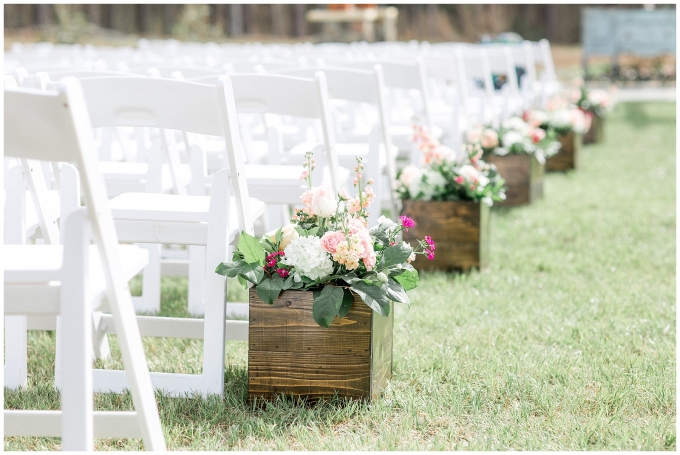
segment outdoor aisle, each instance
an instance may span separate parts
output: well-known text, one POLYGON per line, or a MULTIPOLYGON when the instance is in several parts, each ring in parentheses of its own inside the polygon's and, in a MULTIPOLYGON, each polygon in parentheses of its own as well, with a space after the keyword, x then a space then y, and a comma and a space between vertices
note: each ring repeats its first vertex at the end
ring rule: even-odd
MULTIPOLYGON (((675 448, 675 324, 675 216, 675 103, 620 104, 607 118, 604 142, 583 148, 579 169, 568 174, 546 174, 545 198, 527 207, 491 211, 490 268, 464 275, 422 274, 420 286, 411 293, 412 307, 395 306, 394 376, 384 398, 372 405, 354 404, 344 407, 333 403, 307 408, 280 402, 257 411, 247 405, 247 346, 242 342, 227 342, 226 398, 208 400, 159 398, 159 407, 169 449, 235 450, 441 450, 470 449, 581 450, 662 450, 675 448)), ((29 332, 29 392, 5 392, 5 408, 20 405, 36 409, 58 408, 59 400, 51 385, 54 356, 54 336, 45 332, 29 332)), ((144 339, 151 370, 193 372, 200 368, 202 341, 144 339)), ((183 317, 177 290, 187 282, 169 278, 164 281, 163 313, 183 317)), ((58 448, 58 438, 5 438, 5 450, 58 448)), ((130 396, 97 396, 97 409, 128 409, 130 396)), ((135 449, 142 446, 136 440, 97 440, 97 449, 135 449)), ((230 291, 231 298, 243 301, 246 295, 230 291)))

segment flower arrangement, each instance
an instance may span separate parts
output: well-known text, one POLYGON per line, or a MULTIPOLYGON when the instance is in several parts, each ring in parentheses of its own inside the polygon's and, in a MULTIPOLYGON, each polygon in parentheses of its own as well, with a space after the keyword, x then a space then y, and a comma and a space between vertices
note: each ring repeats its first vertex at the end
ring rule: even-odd
POLYGON ((559 151, 560 143, 556 139, 555 132, 551 129, 543 129, 526 121, 522 117, 514 116, 502 122, 501 127, 497 130, 487 127, 479 126, 468 130, 466 137, 468 144, 478 145, 487 154, 492 154, 503 156, 510 154, 534 154, 541 161, 554 155, 559 151))
POLYGON ((312 152, 307 152, 301 179, 307 183, 308 189, 301 198, 303 207, 297 210, 290 224, 264 235, 260 240, 242 231, 232 262, 220 263, 215 272, 230 277, 237 277, 241 283, 255 285, 257 294, 264 302, 272 304, 285 289, 313 291, 313 317, 320 326, 328 327, 335 317, 343 318, 350 310, 354 294, 358 294, 364 303, 383 316, 389 315, 390 301, 411 304, 406 292, 418 286, 418 273, 410 263, 420 254, 434 259, 435 244, 429 236, 420 241, 415 249, 401 240, 401 233, 416 225, 409 217, 401 217, 399 224, 383 216, 379 218, 379 224, 371 229, 367 227, 368 209, 375 196, 370 186, 374 180, 364 178, 362 159, 357 157, 356 176, 353 183, 357 195, 351 198, 343 189, 337 196, 328 186, 312 187, 311 173, 315 167, 312 152))
POLYGON ((464 201, 483 202, 490 206, 496 201, 505 200, 505 193, 503 187, 504 181, 499 174, 495 165, 485 163, 481 158, 483 151, 478 145, 470 144, 465 147, 465 153, 460 159, 454 150, 440 143, 432 137, 426 127, 414 121, 413 127, 414 133, 412 139, 421 152, 422 156, 422 167, 407 165, 399 174, 397 184, 397 192, 402 199, 410 199, 444 201, 464 201))
POLYGON ((615 103, 613 90, 615 90, 614 86, 608 91, 600 89, 588 89, 580 78, 576 81, 577 87, 572 92, 571 97, 572 101, 582 110, 598 117, 604 117, 608 111, 613 110, 615 103))
POLYGON ((582 134, 587 132, 590 127, 591 122, 589 117, 585 115, 583 111, 576 106, 569 103, 564 97, 553 97, 547 101, 547 111, 539 109, 534 109, 528 110, 524 113, 523 118, 527 123, 533 127, 539 127, 547 131, 551 129, 555 131, 558 135, 565 135, 571 132, 582 134))

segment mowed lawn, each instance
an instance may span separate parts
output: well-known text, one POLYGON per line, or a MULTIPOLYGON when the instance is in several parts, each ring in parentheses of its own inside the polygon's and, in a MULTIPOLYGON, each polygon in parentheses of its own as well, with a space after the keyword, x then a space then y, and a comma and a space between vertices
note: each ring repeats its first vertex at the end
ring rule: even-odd
MULTIPOLYGON (((157 397, 167 443, 174 450, 462 450, 676 450, 676 210, 676 124, 674 103, 621 103, 607 119, 604 143, 584 147, 578 171, 545 176, 545 199, 526 207, 491 212, 491 266, 486 270, 461 275, 437 273, 421 275, 421 287, 411 292, 412 307, 396 307, 393 377, 382 399, 372 404, 330 402, 307 407, 284 400, 258 410, 247 405, 247 346, 240 342, 227 342, 226 396, 207 399, 157 397)), ((5 390, 5 408, 59 409, 58 395, 53 389, 54 334, 45 332, 29 333, 29 388, 19 393, 5 390)), ((158 371, 200 372, 202 341, 145 339, 150 366, 158 371)), ((164 314, 184 315, 186 280, 164 279, 164 314)), ((6 450, 59 449, 59 438, 5 438, 6 450)), ((131 409, 129 395, 106 394, 96 396, 97 409, 131 409)), ((140 449, 140 440, 96 440, 97 449, 140 449)), ((246 295, 232 285, 229 299, 242 300, 246 295)), ((114 358, 106 363, 121 366, 114 339, 114 358)))

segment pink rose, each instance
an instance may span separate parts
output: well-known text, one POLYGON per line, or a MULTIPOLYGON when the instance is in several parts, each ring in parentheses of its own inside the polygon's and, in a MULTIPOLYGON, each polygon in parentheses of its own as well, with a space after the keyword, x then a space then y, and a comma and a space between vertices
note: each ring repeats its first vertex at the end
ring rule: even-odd
POLYGON ((489 129, 485 129, 482 135, 481 140, 481 146, 485 149, 496 148, 499 144, 498 137, 497 133, 493 130, 489 129))
POLYGON ((339 243, 345 240, 345 236, 343 232, 337 231, 330 231, 321 236, 321 244, 323 249, 332 254, 336 252, 339 243))
POLYGON ((412 165, 408 165, 404 167, 401 173, 400 178, 404 185, 408 187, 414 178, 420 178, 422 174, 420 170, 416 167, 412 165))
POLYGON ((539 128, 535 128, 531 133, 531 138, 534 143, 538 143, 539 142, 545 138, 546 134, 544 130, 539 128))
POLYGON ((365 230, 366 227, 362 221, 358 219, 354 218, 349 221, 348 226, 348 231, 350 235, 356 234, 357 233, 363 230, 365 230))

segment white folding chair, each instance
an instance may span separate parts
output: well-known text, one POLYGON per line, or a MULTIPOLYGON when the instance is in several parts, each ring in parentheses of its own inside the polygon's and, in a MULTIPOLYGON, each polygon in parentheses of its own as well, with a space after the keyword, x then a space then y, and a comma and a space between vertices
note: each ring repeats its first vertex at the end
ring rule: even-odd
MULTIPOLYGON (((317 185, 324 181, 337 192, 349 179, 349 170, 339 166, 335 148, 335 138, 331 127, 328 106, 328 93, 323 73, 317 73, 314 80, 267 74, 237 74, 230 76, 233 88, 237 113, 298 117, 302 119, 318 120, 321 136, 319 143, 316 147, 315 158, 320 169, 313 174, 317 185)), ((295 205, 300 203, 300 198, 306 188, 299 179, 301 166, 281 164, 283 149, 279 132, 274 128, 267 128, 269 142, 269 164, 246 164, 244 168, 249 191, 252 195, 268 204, 295 205)), ((280 225, 285 219, 274 220, 278 212, 271 210, 270 216, 271 227, 280 225)), ((200 172, 192 170, 193 177, 198 179, 200 172)), ((210 178, 204 174, 205 184, 209 184, 210 178)))
POLYGON ((382 66, 385 83, 389 93, 389 109, 392 116, 390 120, 390 132, 394 144, 398 146, 399 150, 410 153, 412 149, 412 144, 410 140, 412 133, 412 118, 415 114, 421 123, 427 126, 435 138, 440 139, 444 133, 441 127, 432 124, 432 116, 429 105, 427 80, 422 58, 418 57, 415 62, 381 59, 343 62, 341 66, 371 70, 377 64, 382 66))
MULTIPOLYGON (((86 79, 81 81, 94 127, 131 126, 161 128, 205 135, 224 137, 229 169, 222 169, 213 176, 211 196, 146 193, 126 193, 111 199, 110 204, 120 238, 126 242, 188 245, 190 258, 189 275, 189 313, 200 314, 205 307, 205 319, 139 316, 142 335, 181 338, 202 338, 204 342, 203 369, 201 374, 150 373, 154 386, 174 396, 182 396, 187 393, 199 392, 204 396, 223 393, 225 339, 247 340, 247 321, 225 321, 225 278, 213 272, 220 262, 231 260, 230 244, 240 231, 253 232, 252 219, 262 214, 265 205, 261 202, 249 197, 241 155, 237 149, 239 141, 233 95, 229 78, 225 75, 218 85, 205 85, 179 80, 139 77, 86 79)), ((95 370, 95 390, 121 392, 126 385, 125 377, 120 371, 95 370)), ((100 329, 108 333, 115 333, 104 315, 100 329)), ((191 155, 201 155, 202 151, 194 143, 191 155)))
POLYGON ((5 436, 61 436, 63 450, 94 450, 94 437, 142 437, 146 450, 166 450, 157 407, 127 282, 131 270, 135 272, 143 267, 146 257, 145 252, 133 246, 120 247, 109 208, 103 179, 98 169, 94 153, 88 114, 78 81, 71 79, 63 82, 56 93, 31 90, 5 90, 5 155, 30 159, 75 162, 81 173, 84 195, 88 211, 77 209, 70 216, 64 229, 65 245, 17 245, 4 247, 5 314, 60 314, 64 331, 60 348, 64 378, 61 393, 62 411, 48 411, 4 410, 5 436), (91 296, 106 291, 113 324, 117 331, 129 386, 136 412, 93 412, 91 336, 92 315, 91 296), (89 228, 97 247, 89 247, 89 228))
MULTIPOLYGON (((339 101, 353 104, 351 112, 337 112, 337 114, 346 114, 351 117, 348 127, 344 128, 339 121, 335 122, 337 135, 345 140, 336 142, 335 149, 340 165, 350 168, 354 167, 357 155, 364 157, 366 164, 365 171, 366 175, 373 176, 378 183, 375 188, 376 200, 369 216, 369 226, 375 225, 381 214, 381 202, 388 201, 392 216, 396 216, 396 200, 393 190, 393 183, 396 179, 396 158, 398 151, 392 144, 387 115, 383 73, 379 64, 371 71, 347 68, 323 67, 291 68, 284 70, 277 70, 273 74, 284 74, 295 77, 314 78, 317 71, 322 71, 326 79, 330 101, 339 101), (376 121, 372 122, 359 108, 364 105, 372 106, 374 110, 367 115, 374 113, 376 121), (384 181, 377 180, 380 176, 384 176, 384 181), (362 106, 355 106, 360 102, 362 106)), ((293 148, 287 155, 291 162, 302 163, 308 146, 302 144, 293 148)))

